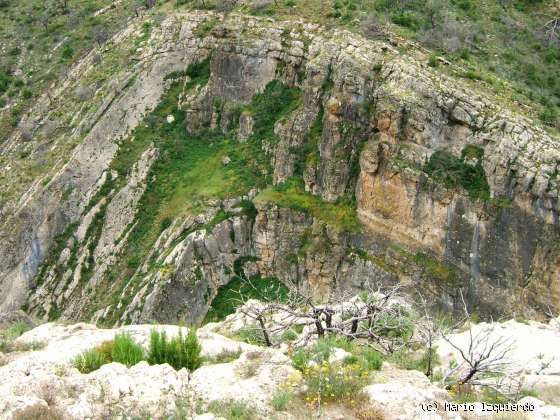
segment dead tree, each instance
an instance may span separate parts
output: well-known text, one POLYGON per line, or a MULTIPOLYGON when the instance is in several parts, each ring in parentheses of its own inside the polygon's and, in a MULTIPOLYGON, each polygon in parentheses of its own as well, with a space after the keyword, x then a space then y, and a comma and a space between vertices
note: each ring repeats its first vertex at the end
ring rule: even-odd
POLYGON ((469 326, 469 343, 466 350, 453 343, 451 339, 444 333, 442 338, 451 345, 454 349, 458 351, 461 357, 461 363, 456 367, 448 372, 443 379, 444 382, 454 373, 459 371, 465 367, 464 371, 457 379, 446 385, 447 390, 456 385, 463 385, 470 383, 474 385, 476 379, 485 374, 493 374, 501 375, 505 373, 505 369, 508 364, 506 357, 513 345, 513 339, 506 337, 493 338, 494 329, 490 329, 486 331, 482 331, 473 336, 472 331, 472 327, 469 326))
POLYGON ((447 390, 457 386, 461 386, 467 384, 485 386, 492 388, 501 393, 506 394, 503 377, 507 372, 507 368, 510 363, 507 360, 507 355, 511 351, 515 341, 511 337, 500 336, 495 334, 494 328, 479 331, 478 333, 474 334, 470 317, 462 293, 461 294, 468 331, 468 343, 466 347, 462 347, 455 343, 446 332, 442 332, 442 338, 454 348, 459 354, 461 359, 457 365, 446 373, 441 381, 447 390), (484 381, 480 381, 481 377, 489 375, 500 378, 500 382, 493 385, 484 381))

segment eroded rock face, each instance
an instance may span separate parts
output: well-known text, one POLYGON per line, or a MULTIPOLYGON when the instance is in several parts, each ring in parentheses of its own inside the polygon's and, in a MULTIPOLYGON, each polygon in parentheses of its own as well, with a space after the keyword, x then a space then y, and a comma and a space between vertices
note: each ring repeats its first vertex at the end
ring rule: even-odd
MULTIPOLYGON (((532 122, 495 105, 491 95, 473 93, 472 87, 439 75, 412 58, 402 57, 394 47, 382 41, 367 41, 343 31, 326 32, 316 25, 207 13, 168 15, 135 57, 138 63, 123 70, 114 88, 101 88, 95 112, 75 116, 72 133, 54 140, 60 145, 69 137, 78 143, 68 161, 52 168, 50 182, 34 182, 27 191, 4 206, 0 237, 0 308, 17 307, 27 301, 28 308, 42 317, 104 320, 110 322, 173 321, 180 318, 193 323, 202 320, 219 287, 229 283, 239 265, 249 275, 271 276, 296 284, 319 298, 335 290, 357 290, 368 282, 410 281, 446 310, 455 308, 462 288, 470 306, 483 314, 529 312, 560 307, 560 238, 558 216, 558 140, 536 127, 532 122), (111 272, 141 212, 139 201, 147 186, 156 181, 149 170, 161 156, 158 148, 147 148, 118 190, 106 186, 116 176, 110 165, 119 147, 149 111, 158 104, 173 74, 204 60, 209 60, 208 82, 180 97, 178 107, 185 112, 185 130, 192 134, 204 129, 234 133, 235 140, 246 143, 256 128, 251 112, 237 112, 274 79, 301 91, 301 104, 274 124, 274 139, 264 139, 262 146, 270 160, 270 173, 262 173, 277 184, 296 176, 302 180, 305 190, 328 204, 354 200, 362 226, 359 232, 346 232, 318 217, 256 199, 256 215, 241 214, 225 200, 207 204, 203 213, 176 217, 149 246, 150 252, 124 283, 114 284, 111 272), (462 187, 449 185, 426 172, 426 164, 441 151, 460 160, 462 166, 476 166, 485 193, 476 199, 462 187), (221 210, 231 212, 215 226, 211 220, 221 210), (196 31, 201 24, 211 22, 216 26, 210 31, 196 31)), ((73 70, 73 77, 54 94, 61 96, 76 87, 89 70, 91 57, 73 70)), ((44 104, 31 112, 29 118, 52 118, 60 108, 50 109, 44 104)), ((127 44, 136 24, 115 38, 115 45, 127 44)), ((16 151, 18 138, 12 138, 9 146, 16 151)), ((243 199, 254 200, 255 191, 243 199)))

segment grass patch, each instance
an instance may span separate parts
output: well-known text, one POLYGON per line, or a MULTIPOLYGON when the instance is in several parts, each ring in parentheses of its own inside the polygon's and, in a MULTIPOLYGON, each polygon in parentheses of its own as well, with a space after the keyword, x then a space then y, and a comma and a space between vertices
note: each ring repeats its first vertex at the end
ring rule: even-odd
POLYGON ((226 402, 222 401, 213 401, 208 407, 207 411, 221 417, 224 417, 229 420, 252 420, 257 418, 255 411, 250 406, 245 403, 241 401, 230 401, 226 402))
POLYGON ((320 198, 304 191, 303 183, 298 179, 292 178, 287 181, 276 186, 269 187, 260 193, 254 200, 264 203, 273 203, 281 207, 285 207, 293 209, 312 216, 325 223, 342 231, 357 232, 361 226, 358 220, 355 207, 347 201, 340 199, 334 203, 326 202, 320 198))
POLYGON ((145 359, 144 349, 136 343, 130 335, 126 333, 117 334, 114 338, 111 351, 112 361, 131 367, 145 359))
POLYGON ((3 331, 0 331, 0 351, 4 352, 7 351, 15 339, 19 337, 24 333, 29 330, 29 325, 24 322, 18 322, 11 325, 3 331))
POLYGON ((133 366, 140 362, 145 360, 151 365, 167 363, 177 370, 184 368, 193 371, 202 365, 201 348, 194 329, 190 329, 185 337, 180 329, 178 335, 169 340, 164 331, 160 332, 154 329, 150 335, 150 345, 147 353, 128 333, 116 334, 113 340, 105 342, 95 348, 84 351, 72 360, 72 364, 82 373, 89 373, 98 369, 105 364, 113 362, 120 363, 129 367, 133 366))
POLYGON ((98 369, 103 365, 110 362, 107 358, 105 354, 103 354, 96 349, 91 349, 86 351, 85 351, 76 357, 72 360, 72 365, 82 373, 87 374, 92 372, 98 369))
POLYGON ((276 411, 286 411, 293 397, 293 393, 284 387, 280 387, 274 391, 271 402, 272 407, 276 411))
POLYGON ((201 356, 202 349, 197 338, 195 329, 191 327, 185 337, 180 329, 179 334, 168 341, 165 331, 160 332, 154 329, 150 335, 150 347, 147 360, 151 364, 160 364, 167 363, 177 370, 184 368, 191 371, 195 370, 201 366, 203 360, 201 356))

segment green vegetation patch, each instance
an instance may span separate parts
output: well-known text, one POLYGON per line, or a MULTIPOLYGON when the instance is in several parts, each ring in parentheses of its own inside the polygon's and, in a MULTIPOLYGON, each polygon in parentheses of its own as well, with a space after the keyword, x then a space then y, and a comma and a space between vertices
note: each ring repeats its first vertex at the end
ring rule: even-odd
MULTIPOLYGON (((186 113, 177 107, 181 92, 206 84, 210 77, 210 59, 193 64, 184 72, 174 73, 168 77, 173 81, 169 90, 158 105, 135 130, 130 140, 124 140, 111 167, 124 179, 144 151, 152 144, 159 150, 159 157, 152 167, 148 178, 149 182, 138 207, 137 222, 128 237, 128 241, 120 266, 113 269, 114 279, 122 279, 116 298, 142 262, 164 227, 177 217, 204 211, 206 201, 213 198, 225 199, 245 194, 253 187, 263 188, 270 179, 271 170, 270 159, 263 149, 263 141, 274 141, 275 135, 273 129, 275 123, 297 107, 301 100, 301 92, 297 89, 291 89, 277 81, 270 82, 262 93, 255 96, 246 108, 253 114, 255 122, 253 135, 244 143, 238 143, 233 132, 225 134, 206 127, 194 133, 186 132, 186 113), (168 115, 173 116, 173 122, 168 122, 168 115), (227 156, 229 163, 222 163, 227 156)), ((221 211, 207 228, 211 228, 231 215, 221 211)), ((249 216, 254 213, 254 206, 242 202, 242 208, 249 216)))
POLYGON ((151 364, 162 364, 167 363, 177 370, 185 368, 191 371, 199 368, 202 364, 202 360, 201 354, 202 348, 197 339, 196 332, 192 327, 185 337, 180 329, 178 335, 169 340, 166 335, 165 331, 160 332, 154 329, 151 333, 150 338, 150 348, 147 361, 151 364))
POLYGON ((128 333, 116 334, 113 340, 105 342, 94 348, 86 350, 73 359, 71 364, 84 374, 95 371, 105 364, 113 362, 120 363, 130 367, 145 360, 152 365, 167 363, 177 370, 184 368, 192 371, 202 366, 201 347, 198 341, 195 330, 191 328, 185 337, 180 329, 175 337, 168 339, 165 332, 160 332, 155 329, 151 331, 149 349, 147 353, 128 333))
POLYGON ((289 88, 277 80, 273 80, 268 84, 263 92, 258 94, 253 97, 251 103, 245 110, 251 113, 254 119, 253 133, 250 139, 275 139, 274 126, 276 122, 286 117, 298 107, 302 102, 302 97, 300 89, 296 88, 289 88))
POLYGON ((459 158, 446 151, 437 151, 433 153, 423 169, 428 175, 448 188, 452 189, 460 187, 467 191, 471 199, 486 201, 490 199, 490 188, 483 168, 481 163, 483 158, 484 150, 474 146, 467 146, 463 151, 461 158, 459 158), (474 157, 476 164, 468 163, 467 160, 472 160, 474 157))
POLYGON ((287 302, 289 290, 281 282, 274 278, 268 278, 254 277, 250 279, 246 279, 240 276, 236 276, 226 285, 219 288, 216 296, 205 318, 204 323, 211 322, 216 322, 222 320, 228 315, 234 313, 237 308, 243 304, 242 299, 256 299, 264 301, 268 301, 287 302))
POLYGON ((0 331, 0 352, 8 352, 14 340, 30 329, 28 324, 24 322, 18 322, 11 325, 3 331, 0 331))
POLYGON ((258 418, 258 417, 255 411, 252 407, 241 401, 212 401, 208 407, 208 411, 213 413, 218 416, 233 420, 252 420, 258 418))
POLYGON ((383 361, 381 354, 372 349, 355 346, 350 342, 343 339, 329 338, 322 338, 310 349, 303 349, 296 351, 292 357, 294 367, 301 371, 306 386, 303 396, 308 405, 315 405, 320 401, 349 403, 354 400, 361 390, 369 381, 370 372, 381 368, 383 361), (352 351, 352 355, 341 363, 332 364, 328 362, 331 353, 335 347, 343 348, 347 351, 352 351))
POLYGON ((456 267, 452 265, 439 260, 429 255, 420 252, 413 254, 401 247, 395 244, 391 245, 391 249, 403 259, 415 265, 420 268, 431 277, 439 280, 454 287, 461 287, 461 279, 458 271, 456 267))
POLYGON ((334 203, 327 202, 316 196, 304 191, 303 183, 300 179, 292 178, 285 182, 276 186, 269 187, 260 193, 255 199, 256 201, 273 203, 281 207, 285 207, 293 209, 312 216, 325 223, 342 231, 357 232, 360 228, 360 224, 358 220, 356 210, 354 205, 344 199, 340 199, 334 203))
POLYGON ((422 267, 427 271, 430 276, 450 284, 455 285, 459 284, 459 276, 457 272, 453 267, 436 260, 422 253, 418 253, 414 255, 413 259, 416 264, 422 267))

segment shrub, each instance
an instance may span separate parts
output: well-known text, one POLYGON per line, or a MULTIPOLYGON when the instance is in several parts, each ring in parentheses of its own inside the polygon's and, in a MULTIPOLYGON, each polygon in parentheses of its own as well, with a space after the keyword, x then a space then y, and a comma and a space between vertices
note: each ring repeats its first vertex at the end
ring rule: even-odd
POLYGON ((160 332, 153 330, 150 337, 150 347, 147 361, 151 364, 158 364, 167 363, 177 370, 185 368, 191 371, 195 370, 201 366, 203 360, 200 354, 202 350, 197 338, 195 329, 191 328, 185 338, 180 330, 177 336, 169 340, 164 332, 160 332))
POLYGON ((541 120, 542 121, 546 124, 552 126, 559 126, 560 128, 560 114, 556 108, 552 106, 547 106, 541 113, 539 116, 541 120))
POLYGON ((113 343, 111 354, 112 361, 123 364, 130 367, 144 360, 144 349, 134 341, 130 335, 125 333, 115 335, 113 343))
POLYGON ((100 368, 104 364, 108 362, 104 354, 101 353, 95 349, 91 349, 82 353, 76 357, 72 361, 72 365, 82 373, 86 374, 94 371, 100 368))
POLYGON ((208 411, 219 416, 227 418, 229 420, 250 420, 255 418, 254 412, 252 408, 245 403, 240 401, 230 401, 226 402, 218 401, 214 401, 208 406, 208 411))
POLYGON ((316 364, 312 368, 308 368, 303 371, 303 375, 307 388, 305 399, 309 404, 313 405, 318 401, 319 397, 325 402, 332 401, 351 403, 363 387, 367 384, 369 375, 366 369, 357 364, 340 366, 338 365, 332 365, 325 361, 321 364, 316 364))
POLYGON ((311 360, 311 356, 309 352, 306 350, 302 349, 295 351, 292 357, 292 363, 295 368, 302 372, 307 368, 310 360, 311 360))
MULTIPOLYGON (((426 372, 428 364, 430 357, 429 351, 426 349, 422 354, 418 354, 407 350, 401 350, 396 352, 391 355, 391 361, 395 363, 402 368, 409 370, 417 370, 422 372, 426 372)), ((437 350, 434 346, 431 351, 432 362, 432 366, 437 363, 437 350)))
POLYGON ((12 81, 12 78, 5 72, 1 70, 0 71, 0 94, 1 94, 5 93, 8 89, 12 81))
POLYGON ((43 405, 33 405, 16 411, 13 416, 14 419, 23 420, 60 420, 64 419, 63 414, 57 409, 52 407, 48 407, 43 405))
POLYGON ((63 47, 62 54, 62 58, 65 59, 70 59, 72 58, 74 54, 74 50, 73 49, 69 44, 67 44, 63 47))
POLYGON ((432 154, 428 162, 424 167, 424 171, 433 178, 444 185, 448 188, 452 188, 461 187, 466 190, 472 199, 477 199, 488 200, 490 196, 490 191, 484 170, 481 163, 484 150, 480 149, 480 157, 475 165, 465 162, 465 156, 459 158, 446 151, 437 151, 432 154))
POLYGON ((168 344, 167 336, 165 331, 160 332, 154 329, 150 334, 150 344, 147 361, 150 365, 167 363, 168 348, 168 344))
POLYGON ((439 63, 438 59, 436 54, 431 54, 428 60, 428 65, 433 68, 438 67, 439 63))
POLYGON ((362 350, 361 354, 362 366, 369 371, 376 370, 380 370, 382 366, 383 362, 383 358, 381 354, 377 351, 368 347, 367 347, 362 350))
POLYGON ((298 333, 292 329, 288 329, 282 333, 281 338, 282 341, 293 341, 297 339, 298 337, 298 333))

